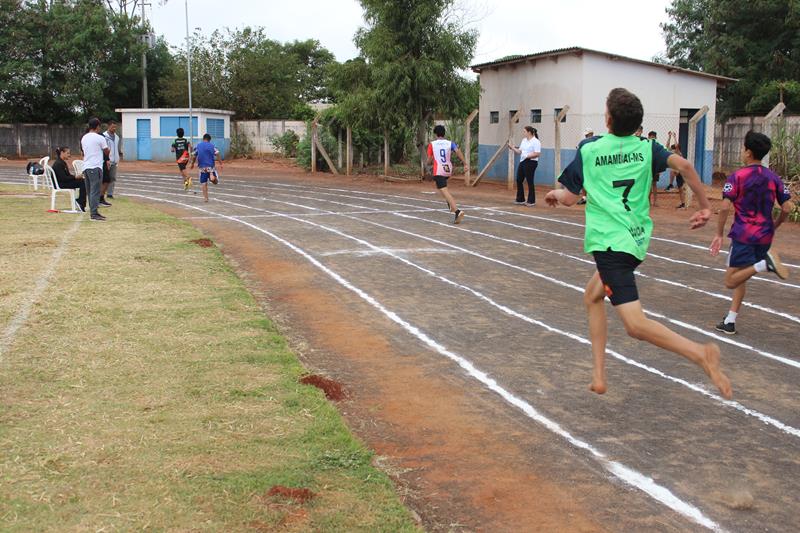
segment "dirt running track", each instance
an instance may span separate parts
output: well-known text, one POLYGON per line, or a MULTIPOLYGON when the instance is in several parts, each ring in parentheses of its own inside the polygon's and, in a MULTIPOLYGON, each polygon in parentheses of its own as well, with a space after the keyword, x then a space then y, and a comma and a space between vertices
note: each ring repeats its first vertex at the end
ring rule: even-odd
MULTIPOLYGON (((396 480, 400 494, 430 531, 796 531, 800 509, 800 353, 798 346, 800 268, 790 267, 792 277, 781 284, 773 277, 751 282, 736 337, 721 337, 712 327, 728 309, 721 271, 725 258, 711 258, 704 250, 714 230, 687 231, 684 212, 675 213, 676 195, 663 195, 656 213, 656 238, 638 281, 644 305, 651 315, 699 342, 718 341, 734 387, 734 403, 721 401, 700 371, 678 357, 627 338, 618 320, 610 314, 609 393, 602 397, 587 392, 591 365, 580 289, 594 270, 582 252, 582 210, 514 207, 505 188, 490 184, 468 190, 458 181, 450 187, 468 212, 463 225, 454 228, 431 184, 384 184, 370 178, 313 177, 287 167, 227 168, 221 185, 211 189, 212 202, 182 192, 170 166, 123 167, 117 192, 190 220, 221 248, 289 338, 307 366, 344 384, 349 396, 338 404, 354 431, 378 453, 377 462, 396 480)), ((786 226, 775 244, 789 264, 800 265, 798 226, 786 226)), ((0 170, 1 181, 18 183, 20 174, 4 163, 0 170)))

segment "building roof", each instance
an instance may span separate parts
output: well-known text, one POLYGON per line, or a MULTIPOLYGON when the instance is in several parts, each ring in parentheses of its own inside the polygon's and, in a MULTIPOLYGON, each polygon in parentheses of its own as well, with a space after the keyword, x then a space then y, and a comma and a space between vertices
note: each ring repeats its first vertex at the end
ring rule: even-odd
POLYGON ((524 63, 543 58, 551 58, 566 55, 580 55, 587 53, 605 57, 610 60, 621 60, 661 68, 671 72, 676 72, 708 78, 724 84, 738 81, 737 79, 678 67, 671 65, 642 60, 605 52, 579 47, 571 47, 523 55, 513 55, 490 62, 474 65, 471 67, 474 72, 479 73, 484 69, 490 68, 494 69, 518 63, 524 63))
MULTIPOLYGON (((173 113, 189 113, 189 108, 118 108, 114 110, 119 113, 162 113, 166 112, 173 113)), ((234 115, 235 111, 203 108, 193 108, 192 111, 193 114, 201 113, 206 114, 213 114, 234 115)))

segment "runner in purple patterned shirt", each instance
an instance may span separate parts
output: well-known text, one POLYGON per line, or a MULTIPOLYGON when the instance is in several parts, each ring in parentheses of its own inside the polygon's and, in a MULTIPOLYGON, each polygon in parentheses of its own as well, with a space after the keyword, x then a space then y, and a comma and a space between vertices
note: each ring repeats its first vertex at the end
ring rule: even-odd
POLYGON ((725 276, 725 287, 735 290, 729 312, 716 329, 727 334, 736 334, 735 322, 746 292, 746 281, 759 272, 774 272, 780 279, 786 279, 789 271, 781 262, 777 254, 769 251, 776 230, 787 218, 793 207, 790 191, 776 174, 760 163, 771 148, 771 141, 766 135, 751 131, 746 134, 742 154, 742 160, 745 166, 729 176, 723 190, 723 203, 719 216, 716 235, 711 244, 710 251, 715 257, 721 248, 726 221, 732 204, 735 211, 734 223, 728 236, 732 239, 725 276), (776 202, 782 209, 773 219, 773 212, 776 202))

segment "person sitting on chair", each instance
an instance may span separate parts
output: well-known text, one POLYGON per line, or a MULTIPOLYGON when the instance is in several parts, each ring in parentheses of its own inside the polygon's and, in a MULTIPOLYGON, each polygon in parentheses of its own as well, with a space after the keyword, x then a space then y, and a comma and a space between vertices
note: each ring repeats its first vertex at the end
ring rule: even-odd
POLYGON ((82 211, 85 211, 86 205, 86 183, 82 175, 77 177, 72 174, 69 169, 69 162, 71 158, 71 151, 69 147, 60 147, 55 149, 56 160, 52 166, 58 185, 62 189, 79 189, 79 194, 77 201, 82 211))

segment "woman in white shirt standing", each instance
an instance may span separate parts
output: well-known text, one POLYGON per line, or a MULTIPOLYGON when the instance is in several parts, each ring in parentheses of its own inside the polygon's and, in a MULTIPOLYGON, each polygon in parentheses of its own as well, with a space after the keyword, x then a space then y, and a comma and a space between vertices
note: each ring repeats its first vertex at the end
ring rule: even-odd
POLYGON ((524 137, 521 141, 519 146, 508 146, 511 150, 520 155, 520 162, 517 168, 516 177, 516 184, 517 190, 515 203, 521 205, 535 206, 535 193, 534 178, 541 150, 541 144, 538 138, 537 130, 531 126, 524 127, 524 137), (528 185, 528 198, 526 203, 525 199, 524 187, 523 183, 525 180, 528 185))

